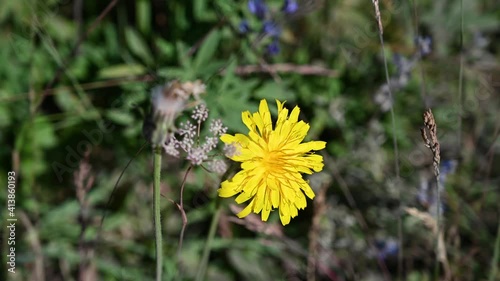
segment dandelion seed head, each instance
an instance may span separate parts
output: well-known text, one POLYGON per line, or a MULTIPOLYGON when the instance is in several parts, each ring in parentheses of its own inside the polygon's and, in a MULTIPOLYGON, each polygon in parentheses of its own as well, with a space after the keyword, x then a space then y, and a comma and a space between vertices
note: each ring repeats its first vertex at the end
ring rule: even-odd
POLYGON ((195 98, 195 100, 200 100, 200 95, 205 93, 206 91, 206 85, 201 82, 200 80, 197 80, 193 82, 186 82, 182 84, 182 89, 187 93, 195 98))
POLYGON ((152 90, 152 95, 151 99, 153 108, 153 112, 156 116, 158 114, 166 116, 170 118, 174 118, 185 109, 187 100, 190 96, 183 90, 182 90, 181 86, 177 81, 173 81, 164 85, 155 87, 152 90))

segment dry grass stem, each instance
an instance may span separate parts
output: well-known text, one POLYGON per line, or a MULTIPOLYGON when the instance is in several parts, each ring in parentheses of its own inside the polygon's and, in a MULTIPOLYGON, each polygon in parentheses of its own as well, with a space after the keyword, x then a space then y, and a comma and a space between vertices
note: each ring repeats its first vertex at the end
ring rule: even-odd
POLYGON ((433 163, 435 175, 437 178, 440 174, 439 170, 440 158, 440 145, 437 138, 437 126, 433 115, 431 109, 427 109, 423 115, 425 128, 421 128, 421 134, 425 144, 433 153, 433 163))
POLYGON ((429 229, 436 235, 438 235, 438 244, 437 248, 438 252, 437 258, 438 257, 439 262, 441 262, 444 268, 445 272, 445 280, 451 280, 451 269, 447 258, 447 254, 446 247, 443 236, 443 232, 439 232, 438 221, 430 214, 426 212, 422 212, 415 208, 405 208, 405 210, 409 215, 418 219, 429 229))
POLYGON ((375 12, 375 16, 377 21, 380 34, 381 36, 383 33, 383 26, 381 20, 381 16, 379 8, 379 1, 377 0, 372 0, 373 6, 374 4, 375 12))

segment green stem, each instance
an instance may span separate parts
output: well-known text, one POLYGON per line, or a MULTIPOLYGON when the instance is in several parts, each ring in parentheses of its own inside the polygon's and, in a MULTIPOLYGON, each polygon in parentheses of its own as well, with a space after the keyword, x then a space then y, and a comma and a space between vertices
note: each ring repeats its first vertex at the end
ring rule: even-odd
POLYGON ((216 210, 212 218, 212 219, 207 239, 204 247, 201 261, 197 273, 195 281, 201 281, 204 279, 206 272, 209 258, 212 244, 216 231, 219 220, 222 212, 222 208, 219 200, 217 197, 216 202, 216 210))
POLYGON ((161 165, 161 147, 155 147, 154 150, 154 179, 153 186, 154 190, 153 197, 154 219, 155 235, 155 239, 156 253, 155 251, 156 259, 156 281, 162 281, 162 266, 163 262, 162 260, 163 256, 162 247, 162 240, 161 219, 160 215, 161 211, 160 200, 160 187, 161 165))
POLYGON ((497 231, 496 240, 494 248, 494 254, 491 261, 491 269, 489 275, 489 279, 487 280, 491 281, 495 280, 496 276, 497 276, 499 260, 500 256, 500 217, 499 219, 498 229, 497 231))

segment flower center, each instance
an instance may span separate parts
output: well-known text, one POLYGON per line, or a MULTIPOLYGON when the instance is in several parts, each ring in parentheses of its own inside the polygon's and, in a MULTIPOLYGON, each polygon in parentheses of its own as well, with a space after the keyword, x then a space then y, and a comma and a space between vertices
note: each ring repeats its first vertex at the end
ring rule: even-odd
POLYGON ((262 160, 263 165, 268 169, 271 170, 281 169, 284 163, 282 157, 283 153, 280 151, 269 151, 269 152, 265 154, 262 160))

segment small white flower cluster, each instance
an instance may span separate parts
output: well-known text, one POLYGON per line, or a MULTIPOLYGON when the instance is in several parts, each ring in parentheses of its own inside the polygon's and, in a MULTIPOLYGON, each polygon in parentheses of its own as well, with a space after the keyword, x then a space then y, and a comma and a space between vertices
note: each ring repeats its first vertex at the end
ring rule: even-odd
MULTIPOLYGON (((200 165, 209 159, 209 153, 216 148, 219 142, 219 137, 227 131, 227 127, 225 127, 220 119, 216 119, 211 121, 209 130, 211 134, 209 136, 205 136, 204 142, 201 142, 200 129, 203 122, 207 120, 208 116, 208 109, 205 104, 199 104, 193 111, 191 118, 196 122, 197 126, 190 121, 185 122, 180 124, 180 128, 173 134, 169 138, 163 146, 166 153, 178 158, 182 150, 187 154, 186 159, 190 161, 192 165, 200 165)), ((210 160, 208 164, 209 169, 217 173, 223 173, 227 168, 226 163, 222 160, 210 160)))
POLYGON ((208 117, 208 110, 205 105, 206 104, 201 104, 195 108, 193 112, 191 117, 200 124, 201 123, 205 121, 208 117))

